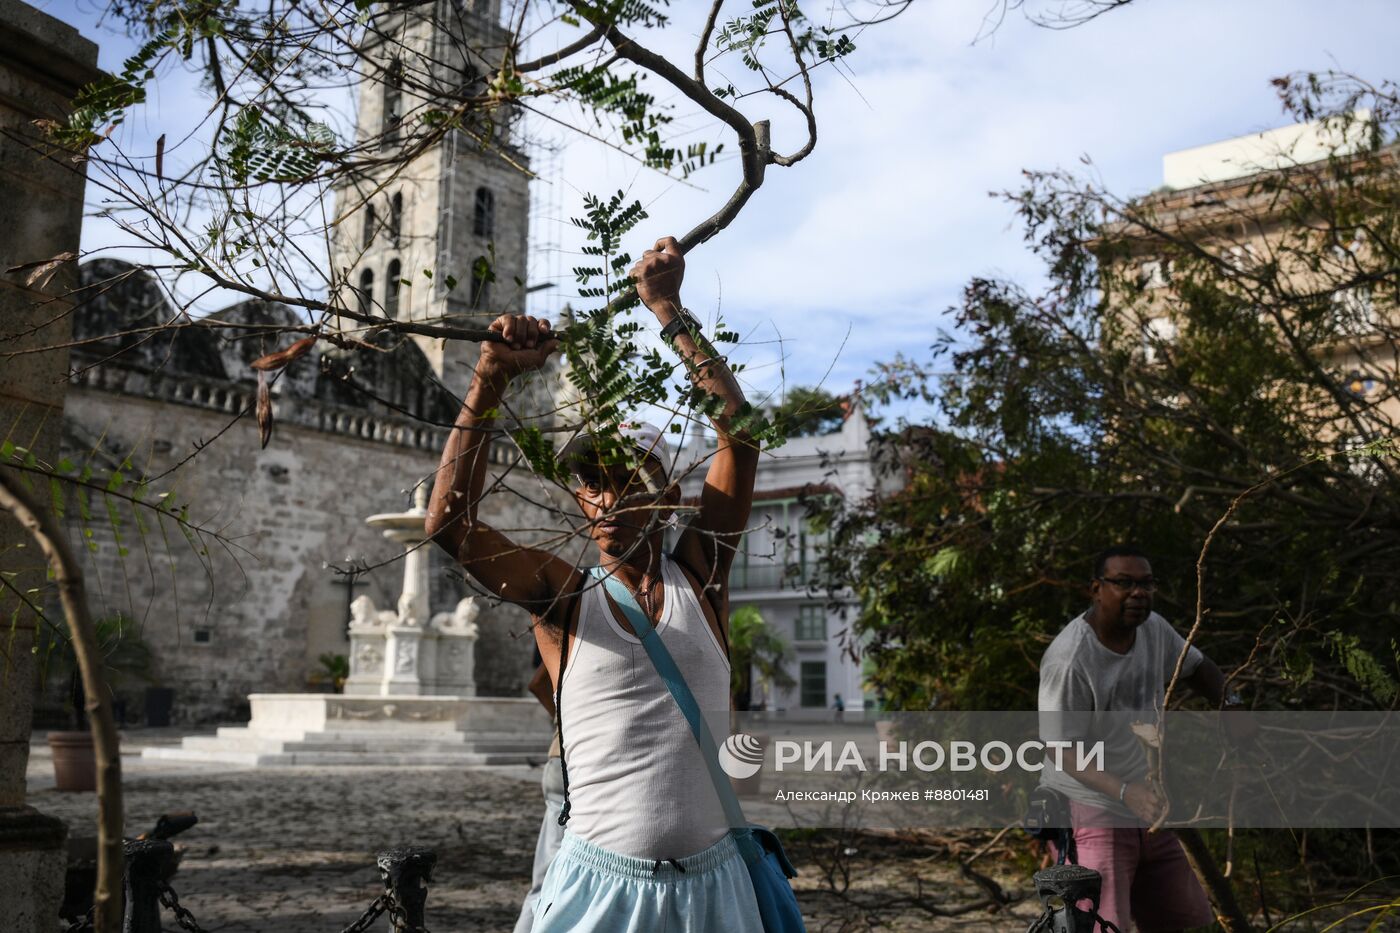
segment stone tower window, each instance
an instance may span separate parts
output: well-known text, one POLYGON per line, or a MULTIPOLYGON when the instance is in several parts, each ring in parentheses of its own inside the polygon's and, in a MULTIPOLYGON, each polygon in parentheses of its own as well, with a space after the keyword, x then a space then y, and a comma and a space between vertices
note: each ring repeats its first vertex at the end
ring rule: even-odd
POLYGON ((397 192, 392 196, 390 208, 389 229, 391 241, 395 246, 399 244, 402 232, 403 210, 403 196, 401 192, 397 192))
POLYGON ((484 256, 478 256, 472 266, 472 276, 470 298, 470 304, 472 309, 479 309, 487 307, 490 302, 490 282, 494 276, 488 259, 484 256))
POLYGON ((494 232, 494 196, 491 190, 480 186, 475 192, 475 202, 473 232, 475 236, 487 239, 493 238, 494 232))
POLYGON ((403 62, 401 58, 395 57, 390 62, 386 71, 383 93, 382 107, 383 113, 382 138, 381 143, 386 147, 398 141, 402 115, 403 62))
POLYGON ((377 220, 376 211, 372 203, 365 206, 364 223, 362 238, 362 248, 367 249, 371 246, 376 233, 377 220))
POLYGON ((388 265, 386 272, 386 278, 384 304, 386 317, 397 320, 400 306, 401 266, 400 260, 394 259, 388 265))
POLYGON ((373 303, 373 295, 374 275, 371 269, 364 269, 360 276, 357 294, 358 309, 363 314, 369 314, 373 303))

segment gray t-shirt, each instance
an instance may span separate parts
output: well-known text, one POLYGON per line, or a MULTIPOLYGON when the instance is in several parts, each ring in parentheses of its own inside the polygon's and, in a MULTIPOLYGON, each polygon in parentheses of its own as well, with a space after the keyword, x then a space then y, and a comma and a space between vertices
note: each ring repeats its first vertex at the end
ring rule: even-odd
MULTIPOLYGON (((1185 640, 1155 611, 1138 629, 1131 650, 1121 655, 1104 646, 1082 615, 1070 622, 1049 645, 1041 661, 1038 705, 1042 740, 1104 741, 1106 770, 1131 782, 1147 776, 1147 760, 1143 748, 1130 729, 1133 719, 1154 723, 1185 640), (1142 716, 1122 715, 1139 711, 1142 716)), ((1118 800, 1098 793, 1047 761, 1040 782, 1075 800, 1123 815, 1132 815, 1118 800)), ((1192 645, 1182 668, 1182 678, 1192 675, 1204 656, 1192 645)))

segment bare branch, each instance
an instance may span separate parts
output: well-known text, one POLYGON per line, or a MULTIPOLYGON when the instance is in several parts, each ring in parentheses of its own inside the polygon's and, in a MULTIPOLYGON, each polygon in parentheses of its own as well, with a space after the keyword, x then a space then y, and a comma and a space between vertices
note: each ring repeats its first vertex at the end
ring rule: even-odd
POLYGON ((97 933, 118 933, 122 926, 123 814, 120 749, 109 691, 102 673, 102 662, 87 601, 82 571, 71 553, 64 532, 51 514, 37 505, 12 471, 0 466, 0 507, 8 511, 37 543, 55 579, 81 673, 97 765, 98 835, 98 862, 94 904, 94 927, 97 933))
POLYGON ((705 56, 720 12, 723 5, 723 0, 714 0, 711 7, 697 44, 694 60, 694 78, 697 83, 705 85, 705 56))

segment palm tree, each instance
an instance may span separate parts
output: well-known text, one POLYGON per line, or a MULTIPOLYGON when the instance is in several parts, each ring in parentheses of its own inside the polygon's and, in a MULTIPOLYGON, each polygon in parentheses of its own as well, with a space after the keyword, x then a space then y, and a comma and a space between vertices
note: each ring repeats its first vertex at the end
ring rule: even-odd
POLYGON ((754 682, 764 686, 770 693, 774 686, 790 690, 796 683, 784 665, 790 658, 790 650, 785 640, 765 621, 757 608, 752 606, 742 606, 733 611, 730 621, 730 648, 732 673, 731 692, 735 710, 742 711, 750 709, 754 682))
MULTIPOLYGON (((113 704, 120 702, 118 692, 140 683, 152 683, 153 656, 149 646, 140 636, 138 623, 118 613, 113 616, 96 620, 93 625, 104 681, 112 695, 113 704)), ((70 718, 70 730, 88 730, 86 696, 72 639, 64 625, 44 629, 36 651, 44 661, 43 673, 46 681, 67 681, 66 696, 70 718)))

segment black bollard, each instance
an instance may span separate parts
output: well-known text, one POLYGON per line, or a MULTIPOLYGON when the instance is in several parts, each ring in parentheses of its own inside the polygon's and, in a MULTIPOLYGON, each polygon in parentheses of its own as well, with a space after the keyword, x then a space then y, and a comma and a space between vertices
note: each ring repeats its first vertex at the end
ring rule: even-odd
POLYGON ((1092 933, 1097 925, 1097 913, 1100 900, 1102 879, 1098 872, 1081 866, 1065 864, 1045 869, 1036 873, 1033 880, 1042 904, 1046 909, 1046 915, 1041 919, 1049 924, 1040 927, 1050 933, 1092 933), (1090 912, 1077 907, 1082 900, 1088 900, 1092 906, 1090 912))
POLYGON ((378 855, 377 863, 386 894, 391 897, 398 910, 390 909, 390 915, 396 933, 414 933, 425 929, 425 904, 430 876, 436 862, 436 853, 430 850, 412 846, 399 846, 378 855))
POLYGON ((128 840, 124 841, 125 864, 124 887, 125 907, 122 933, 161 933, 161 905, 159 900, 161 885, 175 869, 174 847, 169 841, 156 839, 128 840))

